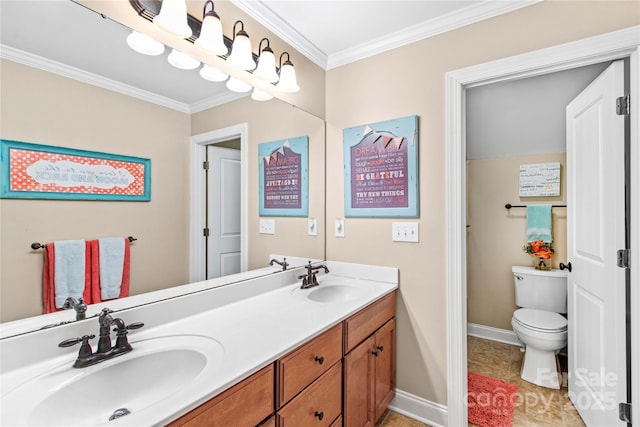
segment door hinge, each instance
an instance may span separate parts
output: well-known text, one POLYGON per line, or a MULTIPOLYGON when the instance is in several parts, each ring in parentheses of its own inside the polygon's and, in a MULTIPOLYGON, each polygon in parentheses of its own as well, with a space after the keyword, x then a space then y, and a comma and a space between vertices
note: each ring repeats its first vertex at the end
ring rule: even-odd
POLYGON ((209 235, 209 228, 204 228, 203 231, 203 235, 204 237, 208 237, 209 235))
POLYGON ((203 164, 203 169, 205 170, 209 170, 209 161, 204 161, 203 164))
POLYGON ((625 95, 627 96, 618 97, 616 100, 616 114, 619 115, 629 115, 630 113, 630 99, 629 95, 625 95))
POLYGON ((626 403, 622 402, 624 403, 619 403, 619 420, 627 423, 631 423, 631 405, 630 403, 626 403))
POLYGON ((617 251, 617 266, 621 268, 630 268, 630 249, 622 249, 617 251))

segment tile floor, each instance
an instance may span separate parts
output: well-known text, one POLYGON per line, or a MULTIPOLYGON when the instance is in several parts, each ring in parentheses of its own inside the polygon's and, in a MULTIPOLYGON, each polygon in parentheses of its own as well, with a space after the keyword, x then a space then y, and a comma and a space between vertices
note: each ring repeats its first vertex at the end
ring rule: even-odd
MULTIPOLYGON (((554 390, 534 385, 525 381, 520 378, 520 369, 523 355, 519 347, 473 337, 468 337, 468 370, 510 382, 518 385, 518 399, 516 403, 513 423, 513 427, 548 427, 552 426, 565 427, 581 427, 585 426, 567 396, 567 389, 554 390)), ((375 427, 422 427, 427 425, 391 411, 386 411, 375 427)))
POLYGON ((467 340, 468 352, 468 370, 510 382, 518 385, 518 394, 514 414, 513 426, 531 427, 540 426, 578 427, 585 426, 569 399, 567 395, 567 387, 556 390, 540 387, 520 379, 520 371, 523 355, 519 347, 468 336, 467 340))

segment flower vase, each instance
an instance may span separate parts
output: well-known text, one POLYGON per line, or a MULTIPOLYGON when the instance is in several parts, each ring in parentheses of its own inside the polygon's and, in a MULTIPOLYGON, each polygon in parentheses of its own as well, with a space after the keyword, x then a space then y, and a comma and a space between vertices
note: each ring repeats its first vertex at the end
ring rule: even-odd
POLYGON ((551 261, 550 259, 538 258, 536 256, 534 263, 534 268, 539 270, 543 270, 548 271, 546 270, 551 270, 551 261))

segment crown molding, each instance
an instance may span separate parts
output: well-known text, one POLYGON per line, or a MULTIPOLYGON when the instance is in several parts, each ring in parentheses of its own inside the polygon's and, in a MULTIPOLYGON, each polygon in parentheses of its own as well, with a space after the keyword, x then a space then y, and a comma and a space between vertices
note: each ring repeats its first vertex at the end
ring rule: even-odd
POLYGON ((261 0, 232 0, 230 2, 246 13, 266 28, 271 31, 281 39, 317 65, 323 69, 327 70, 328 57, 325 53, 303 36, 288 23, 275 13, 261 0))
POLYGON ((406 27, 396 32, 339 52, 328 55, 311 43, 298 32, 286 21, 276 14, 261 0, 230 0, 233 4, 249 15, 324 70, 328 70, 430 37, 538 3, 544 0, 525 0, 503 1, 486 0, 467 7, 412 26, 406 27))
POLYGON ((224 93, 207 98, 192 104, 189 107, 189 112, 192 114, 196 113, 215 107, 243 98, 250 95, 251 91, 244 93, 238 93, 229 91, 224 93))

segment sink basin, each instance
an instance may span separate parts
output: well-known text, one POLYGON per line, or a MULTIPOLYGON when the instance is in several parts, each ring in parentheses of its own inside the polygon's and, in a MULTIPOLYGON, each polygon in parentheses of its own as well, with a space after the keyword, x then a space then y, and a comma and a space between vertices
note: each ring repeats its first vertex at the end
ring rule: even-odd
MULTIPOLYGON (((139 414, 143 411, 151 410, 158 405, 168 406, 172 397, 194 386, 201 377, 208 377, 219 366, 224 354, 223 346, 216 340, 200 336, 180 335, 131 342, 134 351, 90 367, 78 369, 72 367, 73 360, 68 360, 63 364, 48 370, 14 390, 2 398, 3 409, 2 424, 19 425, 100 425, 109 423, 109 418, 118 410, 124 408, 132 414, 139 414)), ((126 415, 121 419, 126 424, 126 415)))
POLYGON ((362 287, 354 286, 350 281, 344 280, 326 280, 321 282, 317 287, 306 289, 295 288, 292 293, 306 297, 310 301, 322 303, 339 303, 352 301, 362 297, 365 293, 365 291, 362 287))

